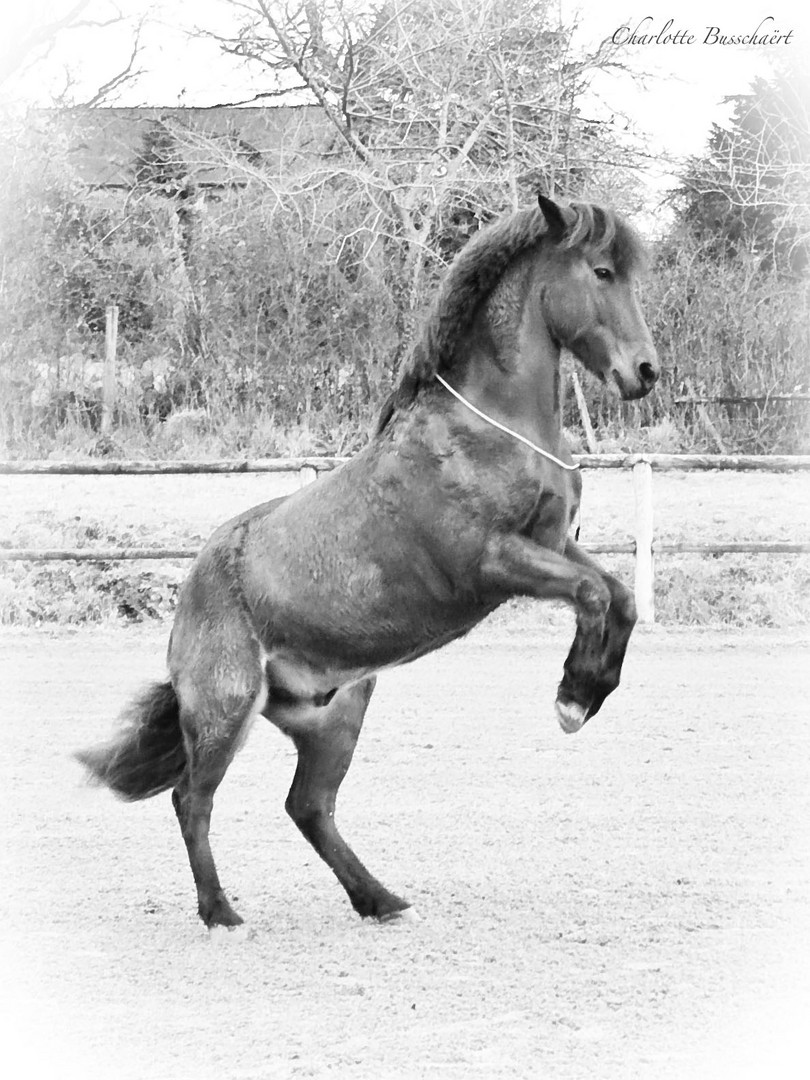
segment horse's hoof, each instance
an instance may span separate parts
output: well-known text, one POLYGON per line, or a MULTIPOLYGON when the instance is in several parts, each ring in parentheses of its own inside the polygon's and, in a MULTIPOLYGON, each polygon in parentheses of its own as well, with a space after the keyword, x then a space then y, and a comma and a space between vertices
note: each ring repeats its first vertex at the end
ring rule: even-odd
POLYGON ((561 728, 566 734, 574 733, 581 729, 588 717, 587 709, 575 702, 562 703, 559 699, 555 703, 558 720, 561 728))
POLYGON ((412 906, 404 909, 393 911, 377 917, 377 921, 381 923, 414 923, 420 921, 420 916, 412 906))
POLYGON ((217 945, 233 945, 255 939, 256 935, 255 931, 244 923, 228 926, 219 924, 209 927, 208 931, 209 941, 217 945))

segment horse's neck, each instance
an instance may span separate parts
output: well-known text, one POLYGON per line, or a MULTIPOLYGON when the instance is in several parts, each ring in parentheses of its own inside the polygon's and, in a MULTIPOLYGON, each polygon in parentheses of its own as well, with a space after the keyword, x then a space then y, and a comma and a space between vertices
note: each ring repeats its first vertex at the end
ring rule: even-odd
POLYGON ((482 411, 531 439, 546 445, 556 444, 560 436, 560 350, 546 327, 540 302, 523 275, 517 274, 503 282, 480 312, 460 352, 467 361, 456 377, 457 388, 482 411))

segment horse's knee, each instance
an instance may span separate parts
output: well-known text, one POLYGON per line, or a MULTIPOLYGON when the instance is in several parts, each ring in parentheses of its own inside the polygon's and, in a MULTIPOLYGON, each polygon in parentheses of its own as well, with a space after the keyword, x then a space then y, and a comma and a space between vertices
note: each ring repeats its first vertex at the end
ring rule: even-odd
POLYGON ((633 593, 622 585, 614 594, 611 607, 617 618, 630 632, 638 621, 638 615, 636 602, 633 593))
POLYGON ((579 584, 576 590, 576 605, 579 612, 583 615, 595 620, 604 618, 611 604, 611 595, 607 585, 600 580, 592 577, 585 577, 579 584))

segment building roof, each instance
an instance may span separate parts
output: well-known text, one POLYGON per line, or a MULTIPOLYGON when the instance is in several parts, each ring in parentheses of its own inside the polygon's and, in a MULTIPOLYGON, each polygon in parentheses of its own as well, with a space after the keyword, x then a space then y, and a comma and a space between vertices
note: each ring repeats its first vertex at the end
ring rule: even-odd
POLYGON ((79 176, 87 184, 96 187, 131 187, 136 178, 139 157, 150 142, 160 139, 179 160, 172 163, 199 186, 208 187, 228 186, 235 182, 234 152, 243 163, 273 170, 278 168, 282 155, 293 153, 317 153, 327 148, 331 137, 320 110, 313 106, 279 106, 273 107, 157 108, 107 108, 42 110, 39 115, 56 124, 64 133, 79 176))

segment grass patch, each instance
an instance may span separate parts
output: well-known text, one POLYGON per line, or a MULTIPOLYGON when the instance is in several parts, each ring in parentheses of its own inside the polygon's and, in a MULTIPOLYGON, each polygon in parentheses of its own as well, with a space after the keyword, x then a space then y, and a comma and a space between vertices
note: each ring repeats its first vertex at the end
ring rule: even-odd
MULTIPOLYGON (((163 619, 173 613, 179 588, 189 569, 189 562, 148 561, 86 562, 69 561, 27 562, 5 562, 0 565, 0 625, 35 626, 50 624, 85 625, 108 621, 137 622, 163 619)), ((116 528, 98 520, 79 517, 64 520, 42 510, 17 526, 3 542, 6 548, 64 548, 177 546, 177 536, 167 530, 165 537, 148 527, 116 528)), ((183 546, 201 547, 203 540, 197 535, 187 535, 182 542, 183 546)))
POLYGON ((810 558, 806 555, 749 555, 727 554, 710 556, 661 556, 657 562, 655 580, 657 617, 663 624, 736 627, 742 628, 759 627, 785 628, 810 624, 810 558))
POLYGON ((0 624, 17 626, 70 625, 87 625, 114 621, 128 623, 165 619, 173 613, 179 588, 188 568, 174 565, 138 563, 102 563, 50 562, 5 564, 0 572, 0 624))

